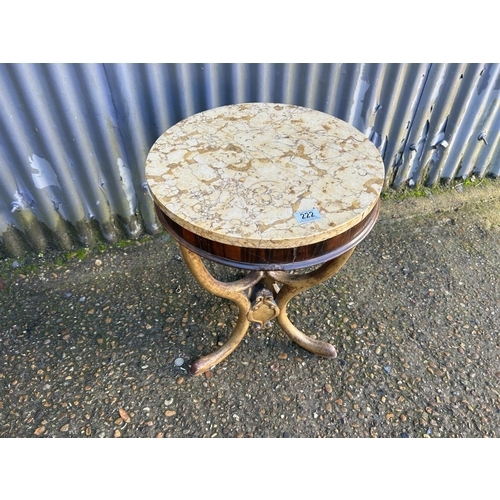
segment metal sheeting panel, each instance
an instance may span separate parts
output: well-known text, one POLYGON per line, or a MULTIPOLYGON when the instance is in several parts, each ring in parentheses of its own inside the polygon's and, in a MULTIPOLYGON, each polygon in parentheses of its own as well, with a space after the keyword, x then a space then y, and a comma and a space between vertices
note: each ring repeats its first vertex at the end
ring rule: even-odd
POLYGON ((87 247, 100 238, 112 243, 124 233, 132 237, 143 231, 138 219, 136 189, 117 121, 115 109, 103 65, 23 65, 0 65, 0 165, 5 176, 0 193, 0 231, 6 244, 5 233, 9 232, 12 248, 23 244, 18 240, 23 239, 41 252, 54 238, 61 248, 71 248, 76 240, 87 247), (17 228, 17 234, 7 230, 17 228), (117 224, 117 218, 122 220, 124 224, 117 224))
POLYGON ((380 151, 386 166, 386 188, 420 184, 433 185, 444 180, 470 176, 498 176, 500 171, 500 64, 365 64, 1 64, 0 71, 0 248, 13 256, 29 248, 40 251, 50 246, 69 248, 76 244, 90 246, 100 239, 111 243, 122 237, 136 237, 144 231, 157 232, 158 228, 151 200, 145 188, 144 165, 148 151, 158 136, 170 126, 188 116, 206 109, 233 103, 262 101, 294 104, 321 110, 349 122, 370 138, 380 151))
POLYGON ((411 186, 417 184, 433 185, 439 182, 459 178, 466 178, 473 174, 482 177, 486 175, 498 176, 500 167, 499 160, 500 147, 499 130, 500 64, 434 64, 431 68, 413 120, 410 126, 411 130, 403 150, 401 164, 392 165, 394 172, 393 187, 397 188, 407 183, 411 186))

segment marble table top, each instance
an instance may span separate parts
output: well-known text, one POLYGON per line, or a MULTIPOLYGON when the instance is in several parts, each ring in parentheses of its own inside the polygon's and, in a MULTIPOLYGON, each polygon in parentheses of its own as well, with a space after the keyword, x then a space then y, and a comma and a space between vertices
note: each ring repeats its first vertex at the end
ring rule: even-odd
POLYGON ((376 205, 384 182, 384 166, 378 150, 365 135, 343 121, 325 113, 292 105, 265 103, 246 103, 214 108, 189 117, 173 126, 160 136, 149 152, 146 163, 146 176, 152 195, 165 214, 181 226, 196 234, 221 243, 252 248, 290 248, 318 242, 338 235, 364 219, 376 205))

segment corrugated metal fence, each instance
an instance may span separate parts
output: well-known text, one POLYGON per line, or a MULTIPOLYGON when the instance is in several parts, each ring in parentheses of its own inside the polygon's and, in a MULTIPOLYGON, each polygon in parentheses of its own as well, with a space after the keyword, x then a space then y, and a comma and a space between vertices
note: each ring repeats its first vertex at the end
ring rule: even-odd
POLYGON ((365 134, 379 149, 385 162, 387 175, 386 187, 398 188, 422 184, 431 185, 455 178, 498 176, 500 171, 500 115, 499 111, 500 64, 371 64, 0 64, 0 253, 16 256, 27 250, 40 252, 53 246, 68 250, 76 244, 90 246, 101 240, 114 242, 123 237, 136 237, 144 231, 155 233, 158 229, 150 197, 145 189, 144 163, 150 147, 162 132, 183 118, 206 109, 233 103, 262 101, 289 103, 321 110, 349 122, 365 134))

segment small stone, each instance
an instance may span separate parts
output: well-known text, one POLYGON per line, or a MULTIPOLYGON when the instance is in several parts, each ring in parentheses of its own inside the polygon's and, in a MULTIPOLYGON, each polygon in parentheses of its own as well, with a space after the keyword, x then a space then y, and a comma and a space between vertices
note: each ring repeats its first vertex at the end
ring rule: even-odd
POLYGON ((178 385, 182 385, 180 384, 184 383, 184 377, 179 377, 176 382, 178 385))
POLYGON ((176 415, 176 411, 174 410, 168 410, 166 411, 165 412, 165 416, 170 417, 176 415))
POLYGON ((499 378, 500 378, 500 371, 499 371, 495 373, 495 376, 499 378))
POLYGON ((95 265, 99 267, 102 266, 102 261, 100 259, 96 259, 95 261, 95 265))
POLYGON ((409 434, 405 432, 401 434, 401 438, 410 438, 409 434))
POLYGON ((332 393, 333 391, 333 389, 331 385, 332 384, 326 383, 324 387, 324 388, 327 393, 332 393))
POLYGON ((282 354, 278 355, 278 358, 281 359, 287 359, 288 356, 287 353, 280 353, 282 354))
POLYGON ((212 377, 212 373, 209 369, 208 371, 204 372, 204 375, 207 380, 208 380, 212 377))
POLYGON ((394 414, 392 413, 387 413, 385 416, 386 420, 392 420, 390 419, 394 418, 394 414))
POLYGON ((45 426, 41 425, 43 426, 38 427, 34 432, 34 434, 38 436, 42 434, 45 430, 45 426))
POLYGON ((64 424, 66 425, 63 425, 60 429, 61 432, 65 432, 69 431, 69 424, 64 424))
POLYGON ((127 423, 130 423, 131 419, 129 415, 125 410, 120 408, 119 411, 120 416, 123 421, 127 423))
POLYGON ((164 433, 162 432, 158 432, 160 433, 157 433, 155 437, 158 438, 162 438, 164 437, 164 433))
POLYGON ((91 427, 89 426, 87 426, 85 430, 85 432, 86 436, 90 436, 92 432, 91 427))
POLYGON ((182 366, 184 363, 184 359, 180 357, 178 358, 176 358, 174 362, 174 365, 178 367, 182 366))
POLYGON ((112 321, 112 318, 111 317, 107 317, 105 320, 105 323, 108 324, 112 321))
POLYGON ((243 438, 244 434, 242 432, 238 432, 236 436, 238 438, 243 438))
POLYGON ((283 434, 283 438, 290 438, 290 434, 289 433, 285 431, 283 434))
POLYGON ((121 426, 123 423, 123 419, 120 417, 118 418, 114 421, 115 426, 116 425, 117 425, 121 426))
POLYGON ((332 407, 331 403, 326 403, 325 408, 328 412, 331 412, 333 408, 332 407))
POLYGON ((407 418, 405 414, 401 414, 399 418, 401 418, 399 419, 404 422, 408 419, 407 418))
POLYGON ((116 438, 121 437, 121 431, 118 429, 116 429, 114 433, 114 437, 116 438))
POLYGON ((341 398, 337 398, 339 399, 335 400, 335 403, 340 406, 343 404, 343 400, 341 398))

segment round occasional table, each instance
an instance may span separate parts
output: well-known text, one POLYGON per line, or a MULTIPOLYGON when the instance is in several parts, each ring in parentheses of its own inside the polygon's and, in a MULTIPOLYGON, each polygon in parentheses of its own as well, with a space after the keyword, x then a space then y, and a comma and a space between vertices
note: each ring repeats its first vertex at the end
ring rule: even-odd
POLYGON ((178 243, 185 262, 199 284, 213 294, 233 301, 239 308, 238 322, 225 344, 217 350, 193 362, 190 369, 193 376, 207 371, 227 357, 241 342, 250 325, 259 328, 269 326, 274 317, 288 336, 303 348, 315 354, 331 358, 337 357, 335 347, 326 342, 310 338, 293 325, 286 314, 287 305, 293 297, 333 276, 346 262, 356 246, 372 229, 379 212, 379 198, 384 180, 384 166, 378 150, 361 132, 343 121, 325 113, 293 105, 266 103, 245 103, 215 108, 191 116, 171 127, 152 146, 146 161, 146 176, 160 222, 178 243), (212 276, 203 263, 203 258, 248 271, 245 277, 232 282, 222 282, 212 276), (314 267, 298 274, 292 270, 314 267))

